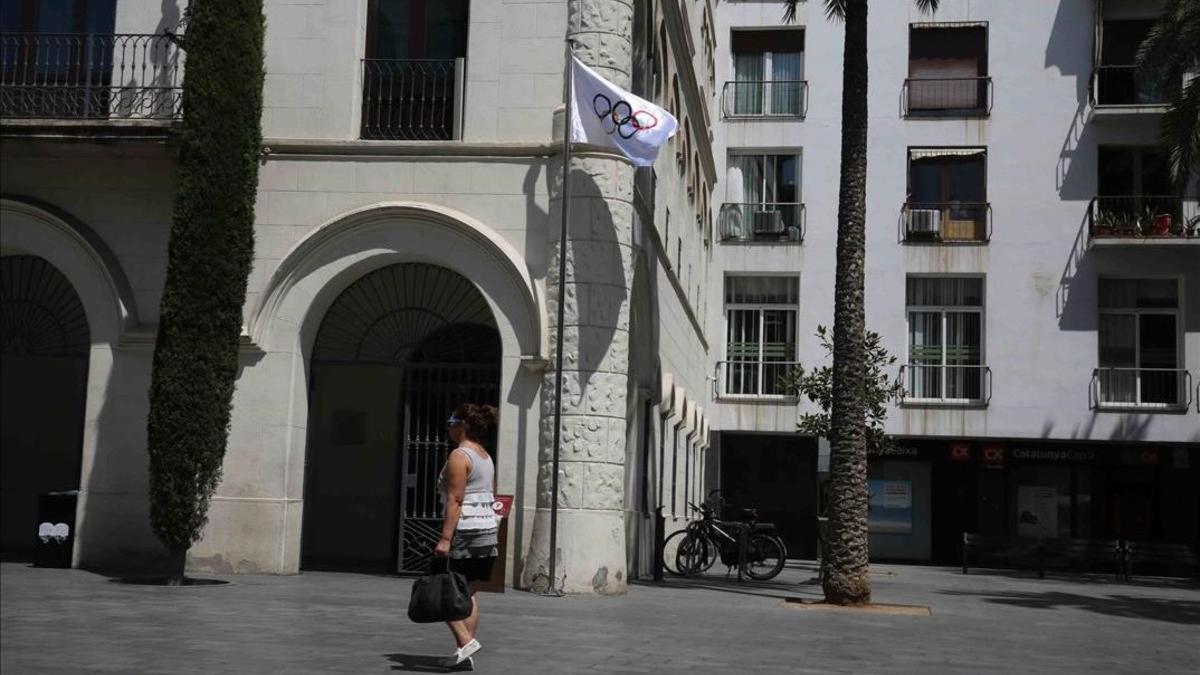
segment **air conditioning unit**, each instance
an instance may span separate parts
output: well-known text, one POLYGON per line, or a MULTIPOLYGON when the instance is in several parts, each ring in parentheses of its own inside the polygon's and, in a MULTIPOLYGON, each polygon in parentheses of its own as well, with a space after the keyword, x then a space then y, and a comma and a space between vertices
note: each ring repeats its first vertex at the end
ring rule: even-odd
POLYGON ((755 211, 753 221, 754 234, 783 234, 785 230, 781 211, 772 210, 770 211, 755 211))
POLYGON ((911 236, 936 237, 940 234, 941 226, 941 211, 937 209, 908 209, 907 214, 907 231, 911 236))

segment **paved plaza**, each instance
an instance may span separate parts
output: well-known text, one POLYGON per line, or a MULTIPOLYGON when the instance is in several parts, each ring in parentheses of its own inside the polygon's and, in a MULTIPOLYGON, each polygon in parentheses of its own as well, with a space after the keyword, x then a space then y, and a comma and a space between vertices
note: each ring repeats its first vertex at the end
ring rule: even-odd
MULTIPOLYGON (((1126 585, 1098 575, 1038 579, 1026 573, 992 571, 965 576, 946 568, 879 565, 873 568, 876 602, 929 606, 930 616, 915 616, 781 607, 783 597, 818 598, 810 566, 794 563, 774 582, 739 584, 718 574, 699 581, 633 586, 626 597, 548 598, 521 592, 483 595, 478 673, 999 672, 1200 672, 1200 585, 1179 580, 1148 580, 1126 585)), ((129 585, 83 571, 37 569, 13 563, 2 565, 1 669, 5 675, 28 673, 359 673, 442 672, 435 664, 452 643, 444 625, 413 625, 404 618, 410 580, 359 574, 309 573, 291 577, 237 576, 224 586, 175 588, 129 585)))

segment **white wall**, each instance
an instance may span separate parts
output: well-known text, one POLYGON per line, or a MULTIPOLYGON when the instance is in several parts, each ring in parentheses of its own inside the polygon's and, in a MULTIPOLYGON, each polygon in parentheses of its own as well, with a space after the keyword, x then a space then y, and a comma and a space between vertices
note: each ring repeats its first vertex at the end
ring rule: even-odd
MULTIPOLYGON (((1086 104, 1093 57, 1094 1, 984 3, 947 0, 934 18, 922 16, 911 2, 875 3, 870 11, 870 117, 867 208, 867 328, 883 333, 888 350, 902 358, 907 354, 904 275, 914 273, 974 273, 986 275, 985 358, 994 378, 994 394, 986 410, 892 409, 888 429, 895 434, 1113 440, 1200 441, 1195 402, 1189 414, 1145 414, 1097 413, 1089 409, 1088 386, 1097 358, 1096 275, 1177 275, 1184 281, 1185 365, 1197 378, 1200 365, 1200 246, 1142 246, 1136 249, 1084 250, 1087 203, 1097 193, 1097 144, 1154 142, 1156 116, 1093 120, 1086 104), (980 247, 914 247, 898 243, 897 223, 906 188, 906 147, 923 145, 987 146, 988 198, 995 212, 992 242, 980 247), (908 23, 918 21, 988 21, 989 71, 994 83, 995 103, 991 116, 981 120, 904 120, 899 113, 900 91, 907 72, 908 23)), ((838 180, 842 29, 806 2, 797 22, 806 28, 805 74, 810 88, 808 118, 786 123, 718 122, 718 158, 731 146, 803 148, 803 194, 808 216, 807 237, 800 248, 718 245, 713 259, 716 271, 798 271, 801 281, 799 361, 815 364, 825 359, 811 333, 816 324, 831 324, 838 180)), ((722 3, 716 12, 719 31, 718 79, 732 79, 728 35, 731 27, 778 26, 778 7, 767 3, 722 3)), ((717 403, 713 421, 722 429, 786 430, 795 418, 791 405, 780 406, 774 414, 747 414, 746 407, 717 403)), ((719 284, 710 285, 709 334, 720 335, 724 328, 719 284)), ((721 201, 727 186, 718 182, 714 203, 721 201)))

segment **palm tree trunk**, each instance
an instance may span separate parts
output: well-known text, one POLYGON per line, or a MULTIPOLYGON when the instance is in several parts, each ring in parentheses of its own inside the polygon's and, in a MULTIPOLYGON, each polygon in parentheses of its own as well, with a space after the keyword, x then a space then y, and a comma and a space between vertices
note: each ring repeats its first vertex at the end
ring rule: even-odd
POLYGON ((864 338, 865 191, 866 185, 868 114, 867 21, 867 0, 847 0, 845 7, 845 37, 842 104, 841 165, 836 259, 835 306, 833 337, 833 397, 831 415, 830 503, 823 587, 827 602, 835 604, 862 604, 870 602, 870 583, 868 569, 867 512, 868 503, 865 404, 866 353, 864 338))

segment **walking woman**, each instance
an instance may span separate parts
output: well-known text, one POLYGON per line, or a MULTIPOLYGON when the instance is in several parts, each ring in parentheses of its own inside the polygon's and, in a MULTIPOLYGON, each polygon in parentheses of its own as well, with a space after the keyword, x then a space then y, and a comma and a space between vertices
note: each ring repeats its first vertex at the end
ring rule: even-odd
POLYGON ((489 580, 497 553, 497 519, 493 510, 495 479, 494 461, 482 443, 487 431, 496 425, 497 413, 495 406, 464 404, 457 407, 447 422, 448 434, 455 444, 439 477, 439 486, 444 496, 445 511, 441 535, 433 554, 439 558, 449 558, 450 569, 463 574, 470 584, 472 599, 472 612, 465 620, 447 622, 458 646, 442 665, 449 668, 473 668, 472 655, 482 647, 476 637, 479 620, 479 610, 476 592, 478 583, 489 580))

